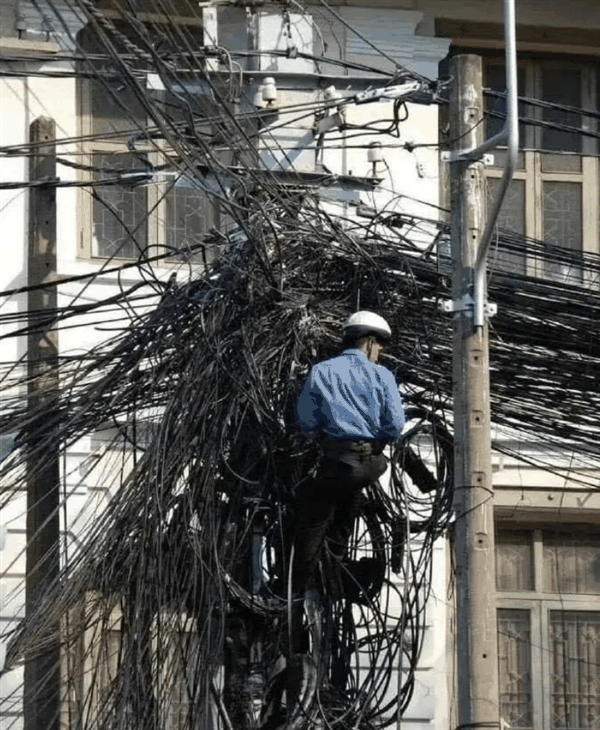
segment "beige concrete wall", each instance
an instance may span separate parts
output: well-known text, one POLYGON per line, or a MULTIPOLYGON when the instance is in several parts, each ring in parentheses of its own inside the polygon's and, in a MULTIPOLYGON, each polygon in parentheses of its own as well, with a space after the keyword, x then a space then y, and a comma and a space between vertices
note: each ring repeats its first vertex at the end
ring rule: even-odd
MULTIPOLYGON (((432 77, 448 46, 432 38, 435 18, 467 19, 472 22, 500 22, 500 6, 498 0, 393 0, 370 4, 349 1, 339 8, 341 15, 404 64, 432 77)), ((363 195, 365 204, 435 218, 434 207, 439 201, 437 150, 425 148, 411 152, 403 148, 404 141, 426 144, 436 142, 438 133, 438 108, 409 105, 409 120, 402 125, 403 138, 385 147, 386 166, 378 168, 383 180, 380 191, 363 195)), ((426 650, 419 671, 415 701, 405 719, 413 730, 447 730, 449 703, 446 678, 450 667, 446 644, 448 616, 445 588, 449 579, 446 544, 442 541, 435 549, 434 594, 428 613, 426 650)), ((69 139, 78 135, 75 82, 71 79, 29 78, 4 79, 0 81, 0 145, 25 144, 30 122, 42 114, 56 119, 58 135, 69 139)), ((497 458, 494 480, 500 514, 517 513, 527 518, 535 512, 549 517, 556 513, 557 493, 570 479, 568 473, 553 476, 497 458)), ((1 584, 4 606, 0 605, 0 629, 22 614, 22 594, 18 589, 24 573, 22 554, 24 546, 24 500, 20 500, 0 516, 5 525, 3 550, 0 554, 0 568, 6 572, 1 584)), ((25 191, 0 191, 2 238, 14 243, 0 268, 1 290, 25 284, 27 200, 25 191)), ((95 447, 84 440, 69 453, 67 482, 73 492, 71 525, 74 545, 87 527, 88 516, 105 503, 109 495, 105 484, 97 482, 95 473, 79 473, 78 467, 95 447)), ((600 3, 583 0, 555 3, 520 0, 519 19, 522 24, 564 27, 600 28, 600 3)), ((81 223, 77 216, 78 195, 74 189, 58 191, 58 274, 71 275, 97 270, 99 265, 80 258, 78 246, 81 223)), ((354 39, 342 25, 318 23, 320 31, 329 43, 329 54, 369 64, 383 64, 382 58, 354 39)), ((326 163, 333 173, 361 176, 371 172, 365 149, 328 152, 326 163)), ((74 354, 91 346, 103 338, 90 317, 88 328, 62 332, 60 342, 61 352, 74 354)), ((574 486, 559 504, 578 518, 589 519, 600 511, 600 503, 574 486)), ((390 103, 377 103, 349 109, 348 120, 354 123, 390 118, 390 103)), ((22 157, 2 161, 2 180, 26 180, 28 171, 22 157)), ((116 291, 117 281, 107 277, 86 290, 86 299, 101 300, 116 291)), ((70 284, 60 288, 60 303, 64 305, 79 295, 79 284, 70 284)), ((12 691, 19 677, 12 673, 3 678, 0 693, 12 691)), ((5 353, 8 361, 22 355, 23 343, 14 342, 5 353)), ((7 306, 18 310, 27 305, 23 297, 14 297, 7 306)), ((133 271, 118 283, 123 287, 140 281, 133 271)), ((72 145, 61 145, 58 153, 68 158, 77 151, 72 145)), ((58 173, 62 179, 73 179, 76 173, 69 168, 60 167, 58 173)), ((0 2, 2 20, 13 12, 6 2, 0 2)), ((303 165, 313 160, 312 154, 302 154, 303 165)), ((287 147, 295 140, 293 134, 284 140, 287 147)), ((433 232, 423 231, 425 244, 433 232)), ((166 269, 160 275, 168 278, 172 270, 166 269)), ((365 138, 366 145, 374 138, 365 138)))
MULTIPOLYGON (((600 28, 600 3, 596 0, 560 0, 556 2, 548 2, 548 0, 517 0, 518 22, 527 25, 560 26, 590 28, 600 28)), ((422 12, 429 17, 464 19, 474 22, 499 22, 501 11, 501 0, 374 0, 368 7, 375 13, 377 8, 412 10, 422 12)), ((339 7, 365 7, 365 0, 333 0, 328 4, 339 7)))
MULTIPOLYGON (((600 2, 596 0, 559 0, 555 3, 544 0, 517 0, 517 19, 519 24, 528 25, 577 27, 588 28, 592 27, 600 28, 600 2)), ((501 0, 466 0, 458 2, 451 0, 417 0, 413 7, 432 17, 464 19, 473 22, 500 22, 502 7, 501 0)))
POLYGON ((0 0, 0 35, 3 37, 17 37, 16 20, 16 3, 12 0, 0 0))

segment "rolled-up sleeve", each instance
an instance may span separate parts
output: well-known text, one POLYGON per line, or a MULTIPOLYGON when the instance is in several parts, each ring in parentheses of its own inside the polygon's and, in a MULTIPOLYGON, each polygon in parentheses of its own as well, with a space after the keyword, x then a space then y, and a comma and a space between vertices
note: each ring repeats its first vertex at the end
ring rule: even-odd
POLYGON ((405 423, 405 414, 402 400, 399 390, 392 373, 386 370, 381 373, 385 394, 381 417, 381 427, 387 437, 393 440, 397 440, 403 430, 405 423))
POLYGON ((321 418, 321 409, 322 395, 315 386, 313 372, 311 371, 306 380, 296 403, 296 415, 299 426, 302 431, 311 431, 316 429, 319 425, 321 418))

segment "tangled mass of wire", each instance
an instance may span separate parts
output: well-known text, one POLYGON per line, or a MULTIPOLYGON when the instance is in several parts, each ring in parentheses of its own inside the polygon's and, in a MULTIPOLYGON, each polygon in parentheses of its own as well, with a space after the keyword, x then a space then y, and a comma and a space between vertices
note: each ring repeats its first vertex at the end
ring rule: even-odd
MULTIPOLYGON (((82 547, 70 556, 58 579, 12 641, 7 667, 44 648, 60 626, 60 644, 68 663, 66 697, 84 727, 159 727, 176 711, 180 727, 195 727, 214 711, 233 727, 300 727, 320 718, 349 728, 390 725, 409 702, 422 640, 433 544, 447 527, 451 509, 450 363, 449 326, 435 304, 445 285, 435 262, 404 244, 397 233, 359 240, 335 231, 299 235, 294 224, 269 221, 257 214, 248 241, 234 242, 206 276, 165 289, 155 307, 83 358, 59 363, 61 391, 35 408, 16 398, 2 413, 2 431, 21 433, 21 446, 5 460, 2 471, 4 500, 18 499, 25 467, 43 469, 49 453, 66 450, 88 433, 105 440, 88 462, 86 481, 112 488, 108 505, 87 504, 79 528, 82 547), (294 493, 316 462, 317 453, 294 437, 292 408, 309 364, 332 353, 337 345, 339 323, 352 308, 359 289, 363 305, 384 313, 398 335, 389 360, 407 396, 410 426, 392 455, 390 490, 374 484, 365 496, 347 560, 339 567, 324 561, 322 602, 299 609, 287 601, 294 493), (342 575, 343 593, 330 595, 335 572, 342 575), (301 651, 290 653, 291 632, 299 630, 301 651)), ((531 347, 525 359, 510 312, 498 319, 510 325, 498 332, 492 357, 503 377, 494 377, 496 413, 506 424, 554 431, 544 415, 555 395, 534 384, 558 377, 546 361, 553 328, 562 333, 554 342, 568 372, 581 368, 583 342, 563 339, 578 309, 571 301, 571 310, 545 327, 544 354, 531 347), (517 352, 522 362, 520 375, 514 371, 517 352)), ((531 316, 539 305, 539 282, 521 282, 518 295, 495 288, 503 303, 531 316)), ((570 430, 593 461, 596 449, 574 425, 570 430)), ((576 413, 584 390, 562 397, 576 413)), ((582 291, 579 314, 590 304, 582 291)))
MULTIPOLYGON (((162 20, 143 23, 130 3, 117 21, 86 0, 72 6, 87 19, 86 30, 74 42, 78 71, 121 111, 133 166, 116 155, 91 166, 64 155, 58 161, 93 175, 79 184, 122 226, 102 272, 79 277, 83 292, 96 277, 135 268, 140 281, 106 299, 83 303, 80 295, 51 311, 0 314, 8 337, 42 338, 49 332, 93 325, 116 331, 83 354, 67 353, 25 374, 22 362, 7 363, 2 372, 0 434, 16 434, 14 449, 0 465, 1 506, 19 505, 25 484, 45 474, 50 453, 64 460, 56 509, 77 534, 78 549, 61 545, 61 568, 10 636, 4 672, 11 672, 28 658, 59 648, 64 713, 82 730, 221 727, 277 729, 321 726, 369 730, 394 724, 410 703, 423 639, 434 542, 446 532, 452 516, 452 448, 451 323, 437 305, 450 296, 445 243, 449 231, 433 210, 431 218, 373 209, 367 218, 333 216, 301 178, 285 183, 259 169, 253 149, 264 118, 244 96, 239 55, 223 47, 197 46, 192 25, 175 25, 171 6, 157 1, 162 20), (408 427, 390 454, 389 481, 367 489, 345 560, 326 554, 322 562, 320 599, 295 601, 289 589, 295 494, 318 462, 318 446, 301 440, 294 430, 293 405, 311 364, 338 351, 341 322, 359 305, 387 317, 395 336, 387 357, 407 400, 408 427), (195 182, 196 189, 217 201, 227 221, 187 242, 186 257, 178 247, 151 256, 140 223, 124 220, 110 190, 125 184, 148 185, 165 171, 195 182), (167 90, 158 100, 139 79, 151 70, 167 90), (74 517, 71 508, 81 483, 96 487, 74 517), (166 283, 156 268, 166 260, 186 273, 166 283), (86 436, 93 444, 90 455, 71 467, 71 455, 86 436), (112 81, 126 88, 135 106, 123 104, 112 81), (117 263, 125 247, 139 257, 129 264, 117 263), (200 104, 194 90, 195 82, 208 91, 200 104), (216 57, 220 65, 209 72, 207 61, 216 57)), ((586 474, 599 462, 596 435, 599 297, 596 288, 498 272, 489 281, 489 294, 499 307, 491 331, 492 407, 497 428, 578 452, 570 475, 592 490, 586 474)), ((589 281, 597 281, 600 261, 504 231, 499 233, 498 256, 520 253, 571 269, 585 269, 589 281)), ((398 103, 385 129, 365 127, 353 132, 397 135, 403 112, 398 103)), ((278 110, 293 119, 315 116, 316 105, 309 103, 278 110)), ((86 142, 123 137, 122 129, 94 134, 86 142)), ((30 155, 34 148, 4 148, 4 154, 30 155)), ((22 701, 17 687, 8 710, 22 701)), ((276 148, 273 126, 267 136, 276 148)))
MULTIPOLYGON (((443 421, 416 399, 409 433, 393 454, 390 490, 373 484, 364 500, 348 557, 341 566, 324 560, 321 602, 307 608, 290 604, 288 590, 294 494, 316 463, 315 446, 306 445, 293 433, 293 405, 310 363, 334 351, 339 342, 339 322, 350 309, 359 286, 365 303, 386 313, 396 327, 406 326, 408 311, 401 309, 402 288, 395 295, 386 283, 385 257, 398 258, 398 243, 361 244, 337 234, 298 237, 295 225, 278 225, 280 236, 273 238, 273 224, 257 214, 251 240, 233 244, 208 276, 166 289, 156 307, 80 361, 60 363, 61 389, 52 402, 42 398, 38 413, 17 400, 3 416, 3 430, 19 427, 25 443, 4 462, 5 499, 18 494, 25 460, 43 470, 49 450, 67 447, 86 434, 106 433, 104 446, 92 456, 87 482, 113 485, 113 495, 106 508, 87 511, 80 529, 82 544, 14 641, 8 663, 42 648, 60 623, 61 644, 68 657, 82 640, 90 688, 82 692, 77 663, 67 673, 67 696, 90 727, 159 727, 171 711, 174 692, 180 692, 180 727, 196 727, 212 706, 231 727, 301 727, 320 714, 327 722, 364 727, 384 726, 409 702, 423 636, 422 627, 430 577, 432 542, 442 533, 450 515, 450 438, 443 421), (439 475, 430 474, 413 439, 427 435, 436 447, 439 475), (343 593, 331 596, 333 574, 342 579, 343 593), (290 654, 290 634, 300 631, 295 653, 290 654)), ((413 287, 412 277, 397 271, 397 282, 413 287)), ((404 361, 407 343, 395 351, 404 361)))

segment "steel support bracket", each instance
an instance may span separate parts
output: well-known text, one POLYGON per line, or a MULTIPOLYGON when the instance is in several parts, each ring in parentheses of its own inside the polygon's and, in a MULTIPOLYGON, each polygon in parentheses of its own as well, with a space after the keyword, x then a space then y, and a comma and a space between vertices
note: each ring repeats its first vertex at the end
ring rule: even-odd
POLYGON ((455 151, 443 151, 441 154, 441 161, 450 163, 459 161, 466 162, 473 162, 482 161, 485 166, 494 166, 494 154, 485 154, 480 158, 471 158, 471 151, 467 150, 457 150, 455 151))
MULTIPOLYGON (((468 312, 473 313, 474 309, 474 298, 469 294, 467 294, 458 300, 444 300, 438 303, 439 308, 442 312, 447 313, 468 312)), ((497 313, 497 305, 494 303, 486 302, 484 305, 484 313, 486 317, 494 317, 497 313)))
POLYGON ((403 83, 398 85, 368 89, 355 95, 353 99, 356 104, 368 103, 374 101, 398 99, 406 97, 421 90, 422 86, 421 82, 417 80, 408 80, 403 83))
POLYGON ((497 304, 488 302, 487 301, 484 305, 484 315, 489 318, 490 318, 496 315, 498 310, 497 304))

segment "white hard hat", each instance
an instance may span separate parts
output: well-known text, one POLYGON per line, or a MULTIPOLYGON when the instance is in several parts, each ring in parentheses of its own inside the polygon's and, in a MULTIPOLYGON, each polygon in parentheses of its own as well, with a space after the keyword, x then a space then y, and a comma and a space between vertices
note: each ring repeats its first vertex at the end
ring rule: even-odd
POLYGON ((343 326, 344 335, 347 335, 359 337, 371 334, 386 341, 390 339, 392 334, 390 327, 384 318, 379 315, 369 311, 359 311, 350 316, 343 326))

